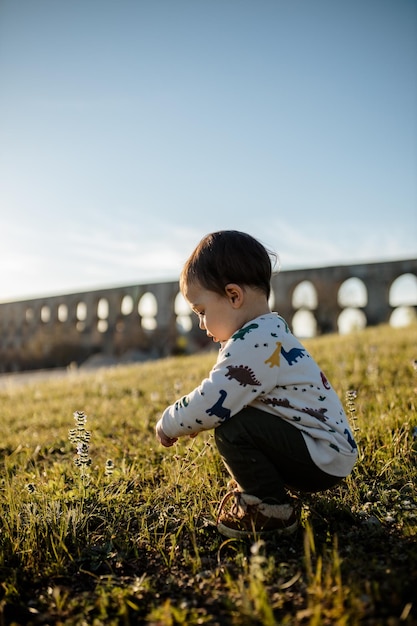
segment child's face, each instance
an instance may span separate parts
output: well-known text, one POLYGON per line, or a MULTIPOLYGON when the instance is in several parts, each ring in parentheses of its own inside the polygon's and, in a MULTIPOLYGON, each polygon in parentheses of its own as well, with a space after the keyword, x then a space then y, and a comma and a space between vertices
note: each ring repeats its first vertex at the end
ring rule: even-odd
POLYGON ((241 315, 233 304, 231 297, 226 294, 223 296, 213 291, 205 289, 198 284, 191 284, 187 289, 185 296, 192 309, 199 316, 199 325, 201 329, 206 331, 207 336, 211 337, 213 341, 222 343, 226 341, 241 327, 242 323, 241 315))

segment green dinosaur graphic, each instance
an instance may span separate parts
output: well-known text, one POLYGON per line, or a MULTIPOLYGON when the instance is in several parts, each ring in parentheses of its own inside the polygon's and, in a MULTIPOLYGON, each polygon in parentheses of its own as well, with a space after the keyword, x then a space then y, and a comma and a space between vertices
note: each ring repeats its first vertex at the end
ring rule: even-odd
POLYGON ((259 325, 254 323, 247 326, 245 327, 240 329, 235 333, 232 336, 233 341, 235 341, 239 339, 243 340, 246 334, 250 333, 253 330, 259 327, 259 325))

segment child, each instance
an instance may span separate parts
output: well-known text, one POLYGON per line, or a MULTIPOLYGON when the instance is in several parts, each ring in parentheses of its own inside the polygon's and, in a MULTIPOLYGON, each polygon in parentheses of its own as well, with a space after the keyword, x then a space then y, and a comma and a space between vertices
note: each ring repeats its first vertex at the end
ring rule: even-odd
POLYGON ((254 237, 238 231, 220 231, 208 235, 201 241, 184 266, 180 279, 181 292, 199 318, 200 328, 220 346, 219 356, 208 377, 193 391, 166 409, 156 426, 156 435, 162 446, 171 447, 181 435, 194 436, 203 430, 214 429, 216 444, 223 461, 235 484, 235 489, 224 498, 220 508, 217 524, 219 532, 229 537, 245 537, 255 533, 261 535, 269 532, 292 533, 297 529, 299 514, 289 491, 316 492, 333 487, 349 474, 357 458, 357 448, 341 403, 325 376, 308 352, 292 334, 283 318, 271 311, 268 304, 272 267, 268 251, 254 237))

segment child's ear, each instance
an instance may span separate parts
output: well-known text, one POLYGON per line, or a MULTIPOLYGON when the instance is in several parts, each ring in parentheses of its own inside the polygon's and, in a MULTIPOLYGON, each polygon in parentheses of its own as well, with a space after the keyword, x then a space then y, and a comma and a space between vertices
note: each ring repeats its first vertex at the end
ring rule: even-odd
POLYGON ((238 308, 242 305, 243 301, 243 297, 244 293, 242 288, 239 285, 232 283, 226 285, 225 292, 226 296, 234 308, 238 308))

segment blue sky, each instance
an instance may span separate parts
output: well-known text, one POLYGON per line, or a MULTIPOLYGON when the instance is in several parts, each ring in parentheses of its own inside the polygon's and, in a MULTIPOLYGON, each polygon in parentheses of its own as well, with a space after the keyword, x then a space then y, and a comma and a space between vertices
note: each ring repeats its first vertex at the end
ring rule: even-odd
POLYGON ((279 253, 283 269, 408 258, 417 256, 417 1, 407 0, 1 0, 0 11, 0 301, 85 290, 108 286, 177 279, 181 266, 201 237, 213 230, 231 228, 248 231, 279 253))

